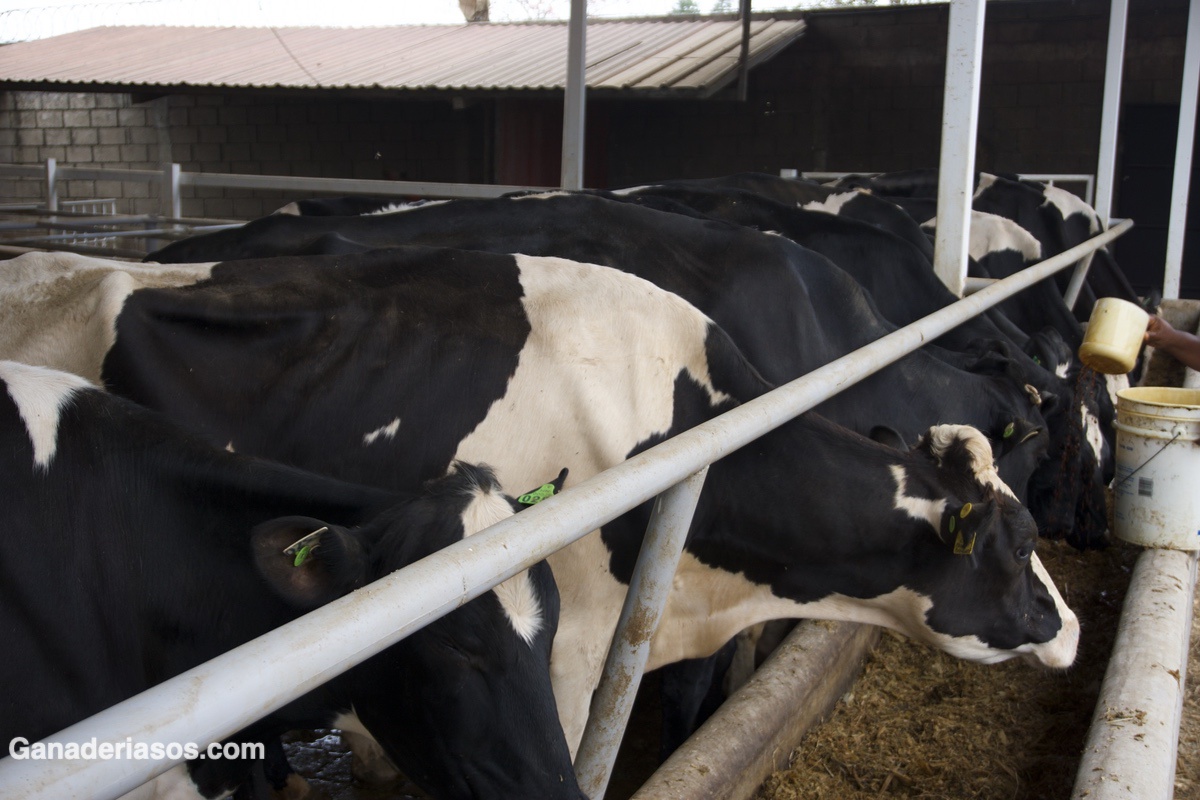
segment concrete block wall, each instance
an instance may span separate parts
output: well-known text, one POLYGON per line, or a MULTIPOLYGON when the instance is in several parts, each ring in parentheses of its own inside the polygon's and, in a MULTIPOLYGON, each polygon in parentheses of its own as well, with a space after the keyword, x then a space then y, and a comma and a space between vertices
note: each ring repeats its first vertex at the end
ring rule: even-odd
MULTIPOLYGON (((246 95, 176 95, 144 101, 127 94, 19 92, 0 92, 0 163, 41 164, 53 156, 61 165, 159 170, 162 163, 180 163, 184 171, 423 181, 484 182, 482 159, 470 145, 477 108, 456 109, 447 101, 411 102, 266 97, 246 95)), ((239 219, 261 216, 296 198, 277 192, 184 187, 182 200, 184 216, 239 219)), ((158 184, 105 181, 67 181, 60 184, 59 199, 117 197, 119 212, 157 214, 161 209, 158 184)), ((42 181, 0 178, 0 202, 44 201, 42 181)))
MULTIPOLYGON (((129 95, 86 93, 0 92, 0 163, 41 165, 50 157, 65 165, 128 169, 158 169, 157 146, 159 137, 149 108, 130 105, 129 95)), ((157 186, 129 183, 71 180, 59 184, 59 200, 107 198, 118 198, 118 210, 123 213, 158 213, 157 186)), ((45 202, 44 181, 7 179, 0 175, 0 202, 45 202)))

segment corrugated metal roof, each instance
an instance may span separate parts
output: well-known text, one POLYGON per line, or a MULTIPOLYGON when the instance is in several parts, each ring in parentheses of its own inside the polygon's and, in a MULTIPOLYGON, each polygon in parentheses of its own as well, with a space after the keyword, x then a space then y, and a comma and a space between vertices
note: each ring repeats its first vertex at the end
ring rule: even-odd
MULTIPOLYGON (((137 26, 93 28, 46 39, 0 46, 0 85, 68 86, 326 88, 461 92, 562 89, 565 85, 568 24, 564 23, 476 23, 455 25, 360 28, 237 28, 137 26)), ((590 90, 660 94, 709 95, 735 78, 740 53, 741 21, 727 18, 689 18, 685 19, 590 20, 587 29, 587 83, 590 90)), ((750 66, 769 58, 801 35, 805 26, 801 19, 767 16, 751 19, 750 66)))

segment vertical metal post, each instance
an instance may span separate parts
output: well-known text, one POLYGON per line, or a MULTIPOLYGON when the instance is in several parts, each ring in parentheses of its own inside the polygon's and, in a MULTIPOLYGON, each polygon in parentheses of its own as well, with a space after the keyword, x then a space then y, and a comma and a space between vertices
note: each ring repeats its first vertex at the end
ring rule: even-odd
POLYGON ((1115 185, 1115 165, 1127 16, 1128 0, 1111 0, 1103 102, 1094 207, 1103 225, 1107 227, 1112 215, 1112 202, 1115 185))
POLYGON ((1189 7, 1177 142, 1171 200, 1163 291, 1163 299, 1179 299, 1191 167, 1197 108, 1197 94, 1200 87, 1200 0, 1191 0, 1189 7))
POLYGON ((587 796, 599 800, 604 796, 650 651, 650 644, 661 618, 708 468, 705 467, 667 490, 657 498, 605 666, 605 671, 594 696, 588 722, 576 759, 576 772, 580 787, 587 796))
POLYGON ((165 163, 163 167, 163 177, 160 191, 161 195, 160 202, 161 213, 165 216, 176 219, 182 217, 181 206, 180 177, 182 167, 177 163, 165 163))
POLYGON ((985 11, 985 0, 950 0, 939 178, 934 268, 939 278, 958 296, 962 296, 966 282, 971 204, 974 186, 974 169, 985 11))
MULTIPOLYGON (((1112 215, 1112 202, 1115 185, 1115 165, 1125 42, 1128 0, 1111 0, 1104 90, 1095 194, 1093 200, 1090 181, 1087 201, 1092 204, 1103 227, 1107 228, 1112 215)), ((1090 254, 1076 265, 1064 294, 1064 301, 1069 310, 1074 308, 1093 259, 1090 254)))
POLYGON ((742 35, 740 49, 740 59, 738 79, 737 99, 743 102, 748 99, 748 72, 749 44, 751 23, 750 19, 752 0, 740 0, 739 10, 742 26, 742 35))
POLYGON ((585 124, 586 12, 586 0, 571 0, 571 12, 568 28, 567 76, 565 90, 561 172, 561 188, 574 190, 583 188, 583 170, 585 135, 585 124))
POLYGON ((57 166, 55 158, 47 158, 45 166, 46 182, 46 204, 48 212, 57 212, 59 207, 57 181, 57 166))

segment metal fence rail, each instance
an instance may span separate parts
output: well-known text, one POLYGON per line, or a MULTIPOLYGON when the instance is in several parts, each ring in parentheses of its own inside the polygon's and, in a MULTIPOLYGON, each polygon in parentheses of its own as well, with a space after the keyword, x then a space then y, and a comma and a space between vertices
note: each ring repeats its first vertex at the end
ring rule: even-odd
MULTIPOLYGON (((646 500, 657 496, 716 461, 1021 290, 1053 274, 1124 233, 1133 223, 1126 221, 1105 233, 984 289, 787 384, 673 438, 515 516, 77 724, 45 740, 64 742, 112 741, 217 742, 298 697, 646 500), (313 629, 325 631, 319 641, 310 635, 313 629)), ((178 763, 165 758, 155 761, 34 762, 0 759, 0 796, 50 800, 118 797, 178 763)), ((615 746, 602 746, 577 761, 577 771, 602 791, 615 758, 615 746)), ((617 665, 629 693, 637 691, 645 661, 645 651, 617 665)), ((648 584, 675 570, 670 558, 648 561, 648 584)), ((624 713, 590 720, 589 727, 625 728, 624 713)), ((637 642, 619 627, 613 642, 637 642)), ((613 679, 607 672, 598 691, 606 692, 613 679)), ((630 593, 622 619, 639 598, 630 593)))
MULTIPOLYGON (((1083 190, 1080 196, 1089 206, 1094 203, 1096 175, 1089 173, 1021 173, 1017 176, 1025 180, 1037 181, 1053 186, 1065 183, 1082 184, 1083 190)), ((850 175, 874 176, 884 173, 867 171, 861 172, 829 171, 799 171, 795 169, 780 169, 780 177, 802 178, 820 181, 832 181, 850 175)))

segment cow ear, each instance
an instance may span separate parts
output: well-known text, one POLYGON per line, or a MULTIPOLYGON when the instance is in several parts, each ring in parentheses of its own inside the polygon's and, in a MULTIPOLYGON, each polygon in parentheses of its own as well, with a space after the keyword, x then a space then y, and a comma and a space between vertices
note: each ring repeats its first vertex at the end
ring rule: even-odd
POLYGON ((256 526, 250 535, 256 568, 274 591, 290 603, 306 610, 318 607, 366 584, 368 557, 359 539, 345 529, 312 518, 295 516, 274 519, 256 526))
POLYGON ((881 425, 878 425, 871 428, 868 437, 877 442, 898 450, 906 452, 909 448, 898 431, 890 427, 881 425))
POLYGON ((960 504, 951 499, 943 512, 939 534, 942 541, 951 546, 955 555, 971 555, 974 551, 979 532, 984 528, 994 509, 995 501, 990 497, 975 503, 968 502, 960 504))
POLYGON ((512 503, 515 513, 522 510, 562 491, 568 472, 568 468, 563 468, 555 479, 517 497, 512 503))

